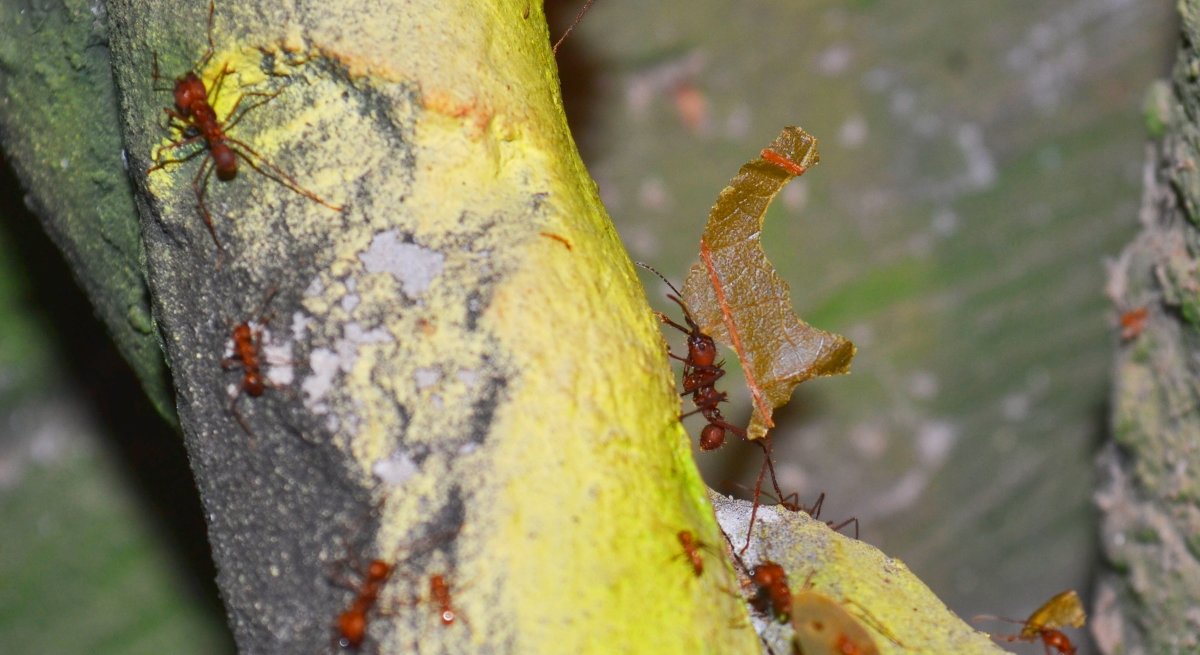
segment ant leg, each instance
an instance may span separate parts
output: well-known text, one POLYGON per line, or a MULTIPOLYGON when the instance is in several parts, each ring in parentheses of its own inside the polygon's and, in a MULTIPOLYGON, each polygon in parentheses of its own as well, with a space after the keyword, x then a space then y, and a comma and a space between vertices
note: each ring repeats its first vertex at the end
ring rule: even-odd
MULTIPOLYGON (((173 109, 164 107, 164 112, 167 117, 167 121, 158 123, 159 128, 166 132, 178 132, 181 134, 187 134, 189 129, 195 130, 194 126, 189 123, 186 118, 181 115, 173 109)), ((193 137, 186 137, 194 140, 202 137, 198 135, 193 137)))
POLYGON ((731 432, 736 436, 737 436, 745 440, 746 436, 745 430, 737 426, 735 426, 719 418, 713 419, 706 417, 709 421, 710 424, 716 425, 727 431, 731 432))
POLYGON ((851 523, 854 523, 855 529, 854 537, 857 541, 859 537, 859 522, 856 517, 852 517, 834 525, 832 521, 827 522, 827 524, 833 531, 839 531, 851 523))
POLYGON ((227 115, 222 127, 223 131, 227 133, 250 111, 265 104, 279 95, 284 89, 281 88, 272 93, 258 92, 248 92, 241 95, 235 103, 233 107, 227 115), (262 97, 262 100, 256 101, 241 109, 241 113, 235 117, 242 102, 247 96, 262 97))
POLYGON ((294 192, 335 211, 342 212, 345 206, 331 204, 314 193, 304 188, 290 176, 266 159, 242 141, 228 137, 227 142, 239 146, 233 151, 258 172, 268 178, 280 183, 294 192), (252 159, 250 155, 259 160, 261 166, 252 159))
POLYGON ((228 409, 244 432, 252 439, 255 437, 245 418, 238 409, 237 402, 243 394, 240 389, 231 402, 228 409))
POLYGON ((772 449, 769 435, 755 441, 762 448, 764 455, 764 461, 770 472, 771 481, 777 497, 782 497, 783 495, 777 481, 776 474, 773 466, 772 453, 772 449))
POLYGON ((674 328, 686 334, 690 335, 692 331, 685 327, 675 322, 664 314, 656 312, 661 322, 674 328))
POLYGON ((819 519, 820 512, 825 498, 825 493, 821 492, 811 508, 807 508, 806 511, 813 519, 819 519))
POLYGON ((581 21, 594 1, 595 0, 586 0, 586 2, 577 14, 573 22, 559 39, 555 43, 552 47, 552 53, 556 54, 559 47, 567 37, 581 21))
POLYGON ((163 91, 170 92, 174 92, 174 85, 170 78, 167 78, 160 75, 157 56, 157 52, 153 52, 152 55, 153 60, 152 73, 152 78, 156 83, 167 79, 169 85, 165 86, 160 86, 158 85, 152 86, 152 90, 161 92, 163 91))
POLYGON ((223 85, 226 76, 233 72, 227 63, 222 66, 221 72, 219 72, 210 86, 211 88, 206 95, 206 99, 210 107, 215 107, 219 99, 221 89, 223 85))
POLYGON ((215 227, 210 213, 205 202, 205 195, 211 174, 215 167, 209 165, 212 161, 211 157, 204 162, 193 179, 192 186, 196 195, 201 216, 218 250, 218 259, 223 258, 223 248, 220 243, 215 232, 215 227))
POLYGON ((198 73, 206 67, 214 53, 215 49, 213 38, 213 31, 215 8, 215 0, 210 0, 210 5, 208 15, 207 36, 208 48, 195 69, 198 73))
POLYGON ((158 148, 152 155, 152 160, 156 163, 146 171, 147 176, 153 172, 173 164, 181 164, 191 160, 199 154, 208 151, 204 148, 198 149, 191 153, 181 158, 176 158, 162 159, 161 155, 164 150, 172 150, 190 145, 202 137, 192 137, 180 141, 174 142, 158 148))
POLYGON ((750 543, 753 532, 753 527, 759 505, 759 499, 761 492, 763 478, 766 470, 765 461, 764 466, 760 467, 760 472, 756 480, 754 491, 754 497, 752 506, 752 510, 747 530, 746 540, 743 546, 739 551, 739 555, 744 555, 750 543))

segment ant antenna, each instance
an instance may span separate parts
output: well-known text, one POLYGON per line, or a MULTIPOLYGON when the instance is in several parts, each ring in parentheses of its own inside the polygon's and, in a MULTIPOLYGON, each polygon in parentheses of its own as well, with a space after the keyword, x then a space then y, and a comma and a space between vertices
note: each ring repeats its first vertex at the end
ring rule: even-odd
POLYGON ((579 11, 571 24, 564 33, 555 43, 552 48, 552 53, 556 54, 559 47, 574 29, 581 21, 595 0, 587 0, 583 6, 579 11))
POLYGON ((643 262, 633 262, 638 266, 651 272, 662 280, 677 296, 682 297, 682 293, 662 274, 655 268, 643 262))

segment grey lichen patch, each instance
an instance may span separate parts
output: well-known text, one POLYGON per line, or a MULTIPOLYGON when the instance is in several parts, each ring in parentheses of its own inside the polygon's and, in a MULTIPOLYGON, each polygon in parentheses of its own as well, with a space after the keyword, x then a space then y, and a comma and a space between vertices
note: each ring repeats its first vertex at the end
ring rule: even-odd
POLYGON ((390 273, 400 284, 404 292, 409 298, 416 299, 423 295, 437 276, 442 273, 446 257, 440 253, 413 243, 405 242, 396 230, 388 230, 375 235, 369 248, 359 257, 368 273, 390 273))

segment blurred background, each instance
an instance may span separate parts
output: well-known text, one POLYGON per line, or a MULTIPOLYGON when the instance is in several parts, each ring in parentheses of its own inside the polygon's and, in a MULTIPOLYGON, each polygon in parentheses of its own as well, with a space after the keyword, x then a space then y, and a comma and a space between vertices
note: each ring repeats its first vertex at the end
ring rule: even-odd
MULTIPOLYGON (((781 485, 807 503, 826 492, 823 519, 859 518, 862 539, 903 560, 963 617, 983 612, 1023 617, 1055 592, 1073 586, 1086 596, 1097 558, 1092 492, 1094 454, 1105 433, 1109 371, 1116 313, 1104 296, 1105 262, 1134 234, 1147 129, 1141 106, 1150 83, 1169 69, 1178 38, 1172 3, 1125 0, 1026 0, 1003 3, 827 1, 598 0, 558 54, 567 109, 579 146, 632 257, 649 263, 679 283, 692 263, 710 204, 737 170, 788 125, 800 125, 819 138, 823 163, 786 188, 769 212, 764 242, 807 322, 851 337, 860 348, 851 375, 805 383, 778 417, 774 434, 781 485)), ((35 218, 27 213, 10 169, 0 169, 0 644, 27 644, 44 653, 232 653, 212 578, 201 512, 180 441, 153 412, 35 218)), ((735 444, 697 457, 711 486, 743 497, 759 468, 758 450, 735 444)), ((725 416, 742 423, 749 413, 733 356, 726 355, 733 371, 719 386, 734 396, 725 416)), ((548 2, 552 40, 563 34, 582 2, 548 2)), ((676 316, 656 278, 644 276, 652 303, 676 316)), ((703 421, 688 420, 694 436, 703 421)))
MULTIPOLYGON (((823 519, 859 518, 862 539, 905 561, 960 616, 989 613, 1023 618, 1060 589, 1077 588, 1086 599, 1097 557, 1096 518, 1090 502, 1095 452, 1106 435, 1108 383, 1117 312, 1104 296, 1105 259, 1115 256, 1136 230, 1147 127, 1141 108, 1151 81, 1168 73, 1179 40, 1172 3, 1123 0, 1030 0, 1004 3, 833 1, 598 0, 558 52, 566 104, 579 145, 632 258, 652 264, 678 283, 694 260, 709 208, 731 177, 786 125, 800 125, 819 139, 822 163, 785 188, 768 213, 763 244, 790 288, 798 314, 817 327, 847 335, 860 347, 850 376, 805 382, 778 417, 774 437, 781 485, 809 505, 824 491, 823 519)), ((711 487, 744 497, 760 465, 758 449, 730 447, 696 455, 711 487)), ((731 373, 717 386, 734 396, 726 416, 744 424, 749 411, 740 377, 731 373)), ((660 281, 643 274, 651 302, 678 317, 660 281)), ((570 23, 580 2, 551 4, 554 26, 570 23)), ((687 420, 694 439, 704 420, 687 420)), ((1004 633, 1004 624, 979 626, 1004 633)))

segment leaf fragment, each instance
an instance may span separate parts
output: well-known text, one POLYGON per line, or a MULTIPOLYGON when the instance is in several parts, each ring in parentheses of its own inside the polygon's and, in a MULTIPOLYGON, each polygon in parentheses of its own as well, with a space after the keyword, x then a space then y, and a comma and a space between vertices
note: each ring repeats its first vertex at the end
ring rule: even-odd
POLYGON ((747 434, 750 439, 762 438, 773 427, 772 410, 787 403, 795 387, 808 378, 846 373, 857 348, 845 337, 814 328, 798 317, 792 309, 789 288, 769 262, 760 241, 764 217, 769 204, 786 183, 819 162, 816 139, 798 127, 788 127, 754 160, 745 164, 718 197, 712 209, 700 243, 700 261, 692 266, 682 289, 684 299, 704 332, 733 348, 743 366, 754 408, 747 434))

